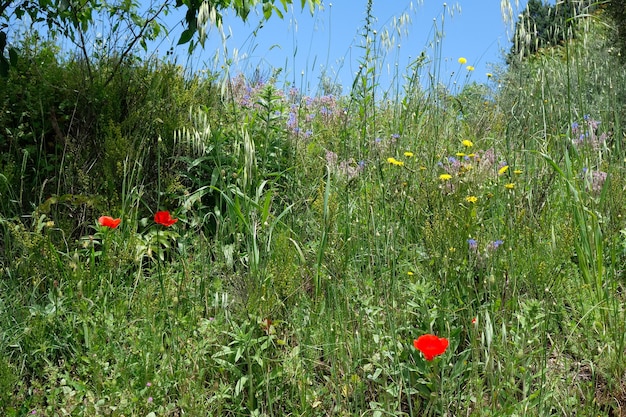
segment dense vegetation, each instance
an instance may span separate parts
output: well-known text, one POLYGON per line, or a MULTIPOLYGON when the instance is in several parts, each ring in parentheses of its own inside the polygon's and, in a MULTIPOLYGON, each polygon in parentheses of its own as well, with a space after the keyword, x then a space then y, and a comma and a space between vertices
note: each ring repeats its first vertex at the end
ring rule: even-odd
POLYGON ((626 76, 616 50, 606 45, 617 29, 601 8, 574 18, 577 36, 516 61, 485 84, 471 83, 472 69, 460 58, 462 79, 447 78, 425 54, 403 71, 404 92, 382 101, 375 69, 378 41, 365 20, 361 71, 344 96, 314 95, 281 84, 274 74, 257 81, 208 73, 191 74, 165 60, 127 59, 122 66, 114 55, 87 60, 81 55, 64 56, 56 45, 31 36, 20 40, 19 58, 0 82, 0 322, 0 415, 139 415, 154 416, 203 415, 620 416, 626 406, 624 276, 626 266, 625 169, 626 76), (414 340, 430 333, 447 340, 440 355, 420 352, 414 340))

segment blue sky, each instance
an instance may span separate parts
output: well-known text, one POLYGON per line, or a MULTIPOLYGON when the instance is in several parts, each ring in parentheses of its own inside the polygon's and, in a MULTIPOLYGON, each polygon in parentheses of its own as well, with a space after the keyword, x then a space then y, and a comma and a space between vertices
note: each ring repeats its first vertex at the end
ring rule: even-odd
MULTIPOLYGON (((331 2, 324 0, 322 9, 311 15, 307 9, 303 13, 297 5, 281 19, 274 16, 253 34, 262 18, 253 12, 245 24, 233 14, 225 14, 223 24, 226 41, 217 30, 211 29, 204 49, 196 51, 190 59, 186 54, 186 46, 179 46, 174 49, 177 62, 195 69, 221 69, 225 55, 231 59, 231 74, 239 72, 250 75, 259 67, 262 73, 269 73, 270 68, 283 68, 278 80, 294 84, 306 91, 315 92, 320 74, 324 72, 334 80, 345 86, 344 93, 351 84, 359 62, 363 55, 362 39, 359 35, 364 25, 367 1, 339 0, 331 2)), ((497 72, 494 65, 503 65, 503 52, 510 48, 511 28, 503 21, 499 0, 461 0, 444 2, 429 0, 418 1, 380 0, 373 2, 374 27, 379 37, 386 31, 392 35, 390 50, 376 54, 386 57, 380 68, 380 82, 383 89, 393 80, 397 66, 400 75, 406 71, 407 65, 423 51, 430 60, 439 63, 439 78, 446 84, 449 80, 487 82, 487 73, 497 72), (434 43, 436 31, 442 33, 440 49, 434 43), (398 20, 404 15, 404 24, 400 34, 397 30, 398 20), (458 57, 465 57, 468 63, 460 67, 458 57), (467 64, 476 68, 469 75, 466 69, 467 64)), ((180 29, 176 24, 180 16, 174 12, 166 23, 171 26, 171 36, 159 43, 158 48, 164 52, 177 42, 180 29)), ((436 68, 431 66, 428 71, 433 72, 436 68)))

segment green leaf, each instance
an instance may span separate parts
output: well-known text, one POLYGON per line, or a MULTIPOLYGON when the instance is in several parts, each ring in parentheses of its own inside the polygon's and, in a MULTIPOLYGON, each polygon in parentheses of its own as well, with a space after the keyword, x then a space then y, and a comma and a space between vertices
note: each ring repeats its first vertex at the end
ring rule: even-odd
POLYGON ((189 28, 185 30, 184 30, 178 42, 178 45, 184 44, 189 42, 192 38, 196 30, 189 28))
POLYGON ((263 9, 264 19, 267 20, 271 17, 272 13, 272 6, 270 3, 266 3, 264 4, 263 5, 263 9))
POLYGON ((235 396, 238 397, 241 393, 245 387, 247 380, 248 382, 249 377, 247 376, 243 376, 237 381, 235 389, 235 396))
POLYGON ((284 16, 281 10, 275 6, 273 6, 274 10, 280 19, 284 19, 284 16))
POLYGON ((59 3, 59 12, 62 13, 66 11, 70 8, 70 4, 68 0, 61 0, 59 3))
POLYGON ((16 65, 17 67, 18 58, 18 54, 16 49, 14 48, 9 48, 9 59, 11 66, 15 67, 16 65))

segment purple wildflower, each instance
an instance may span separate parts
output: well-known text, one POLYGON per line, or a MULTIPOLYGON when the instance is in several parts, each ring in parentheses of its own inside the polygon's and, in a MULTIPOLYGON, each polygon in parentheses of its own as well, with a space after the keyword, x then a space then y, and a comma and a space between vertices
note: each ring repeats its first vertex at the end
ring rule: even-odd
POLYGON ((600 171, 593 171, 592 176, 592 191, 597 192, 601 191, 603 187, 606 180, 607 174, 606 172, 600 171))
POLYGON ((492 242, 487 246, 488 250, 495 250, 504 243, 503 240, 497 240, 492 242))
POLYGON ((293 128, 297 126, 297 120, 296 115, 294 112, 290 112, 288 115, 287 126, 289 128, 293 128))
POLYGON ((335 166, 337 163, 338 159, 338 155, 334 152, 330 151, 326 151, 326 155, 325 157, 327 164, 331 166, 335 166))

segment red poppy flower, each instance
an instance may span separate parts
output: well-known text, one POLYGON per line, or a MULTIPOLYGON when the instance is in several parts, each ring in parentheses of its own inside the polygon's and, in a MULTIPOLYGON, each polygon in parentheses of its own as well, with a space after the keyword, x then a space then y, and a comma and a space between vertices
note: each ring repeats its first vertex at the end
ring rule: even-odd
POLYGON ((154 220, 155 222, 164 226, 168 227, 172 225, 178 221, 178 219, 172 218, 169 212, 167 211, 157 211, 154 216, 154 220))
POLYGON ((107 227, 113 229, 117 228, 121 222, 121 218, 113 218, 110 216, 101 216, 98 220, 99 224, 102 226, 107 227))
POLYGON ((431 361, 435 358, 433 357, 443 354, 446 350, 450 342, 445 338, 440 338, 434 335, 430 334, 426 334, 421 336, 413 342, 416 349, 422 352, 424 356, 427 361, 431 361))

